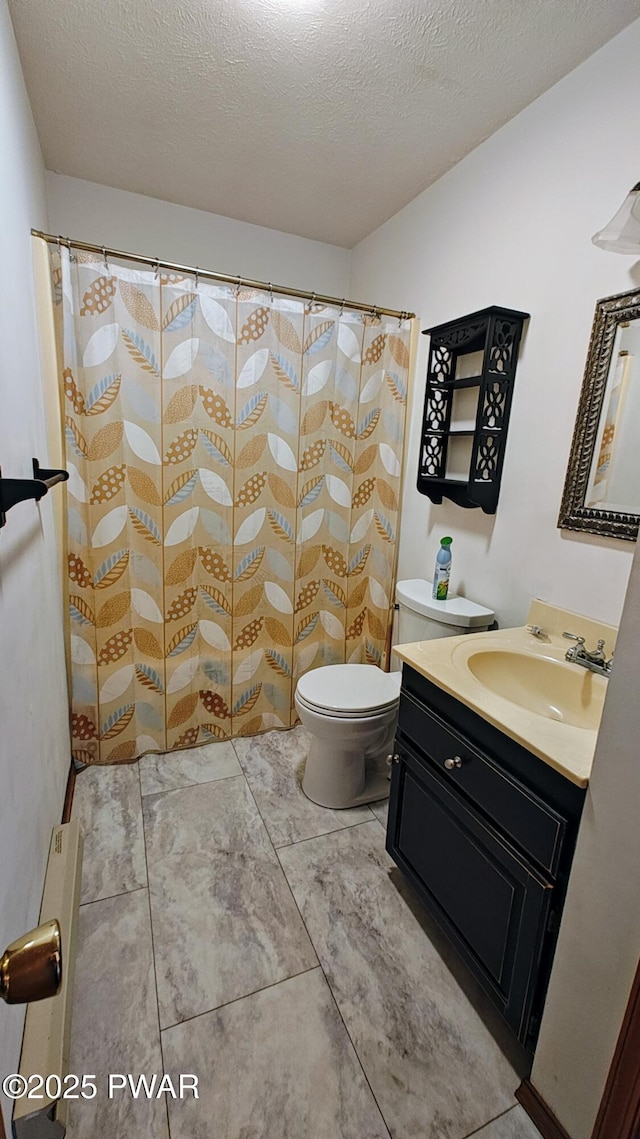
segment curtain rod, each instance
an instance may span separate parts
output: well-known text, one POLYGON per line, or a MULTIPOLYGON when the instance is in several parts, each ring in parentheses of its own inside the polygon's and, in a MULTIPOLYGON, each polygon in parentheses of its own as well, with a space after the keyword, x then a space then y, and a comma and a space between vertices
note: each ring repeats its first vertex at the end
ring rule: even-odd
POLYGON ((369 305, 330 296, 247 279, 240 277, 233 277, 203 269, 181 265, 143 255, 132 254, 127 252, 45 233, 32 228, 31 234, 50 244, 61 245, 86 251, 100 255, 139 263, 181 274, 189 275, 225 283, 240 285, 247 288, 276 293, 287 296, 372 314, 389 316, 401 321, 415 318, 415 313, 394 310, 375 305, 369 305))

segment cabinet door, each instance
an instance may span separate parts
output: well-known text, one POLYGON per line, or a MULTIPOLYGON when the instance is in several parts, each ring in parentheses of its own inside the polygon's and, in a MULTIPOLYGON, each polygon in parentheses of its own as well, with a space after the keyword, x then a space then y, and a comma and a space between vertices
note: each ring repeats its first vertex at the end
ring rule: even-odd
POLYGON ((525 860, 537 863, 542 873, 550 878, 556 876, 567 828, 566 819, 501 765, 499 759, 484 752, 408 693, 403 690, 399 710, 398 735, 406 738, 408 747, 421 758, 432 761, 447 784, 453 784, 471 805, 491 821, 496 830, 503 832, 514 846, 521 848, 525 860), (445 772, 443 765, 446 759, 456 755, 462 759, 461 767, 445 772))
POLYGON ((527 1044, 528 1024, 552 891, 552 886, 460 796, 404 746, 393 769, 387 844, 388 852, 416 888, 422 900, 455 945, 523 1044, 527 1044))

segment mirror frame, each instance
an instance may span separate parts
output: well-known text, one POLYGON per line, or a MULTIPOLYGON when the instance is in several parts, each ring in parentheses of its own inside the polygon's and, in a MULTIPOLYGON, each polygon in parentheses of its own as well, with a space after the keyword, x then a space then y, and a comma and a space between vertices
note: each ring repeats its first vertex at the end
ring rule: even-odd
POLYGON ((635 541, 638 536, 640 514, 630 514, 585 506, 585 499, 593 460, 595 444, 607 386, 617 328, 622 322, 640 319, 640 290, 636 289, 601 299, 596 305, 583 381, 581 391, 558 522, 558 528, 582 531, 596 535, 635 541))

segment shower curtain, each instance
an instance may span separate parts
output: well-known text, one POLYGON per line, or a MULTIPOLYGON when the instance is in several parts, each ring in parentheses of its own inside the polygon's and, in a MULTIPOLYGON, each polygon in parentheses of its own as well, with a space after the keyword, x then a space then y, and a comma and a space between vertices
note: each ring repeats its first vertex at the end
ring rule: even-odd
POLYGON ((410 322, 365 314, 113 262, 64 248, 52 254, 67 447, 69 612, 71 626, 73 755, 82 764, 127 762, 147 751, 166 751, 292 725, 297 720, 293 699, 297 676, 313 667, 343 661, 385 663, 390 618, 408 374, 410 322))

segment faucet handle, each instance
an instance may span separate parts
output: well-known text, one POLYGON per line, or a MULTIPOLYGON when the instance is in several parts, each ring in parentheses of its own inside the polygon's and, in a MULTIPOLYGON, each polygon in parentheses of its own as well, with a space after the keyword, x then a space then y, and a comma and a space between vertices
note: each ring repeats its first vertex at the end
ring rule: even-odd
POLYGON ((586 657, 586 650, 584 649, 585 641, 584 637, 566 631, 561 635, 565 638, 575 641, 575 645, 566 651, 565 658, 568 662, 577 662, 586 657))
POLYGON ((589 655, 594 662, 605 664, 606 660, 604 652, 605 640, 603 639, 599 639, 595 650, 589 655))

